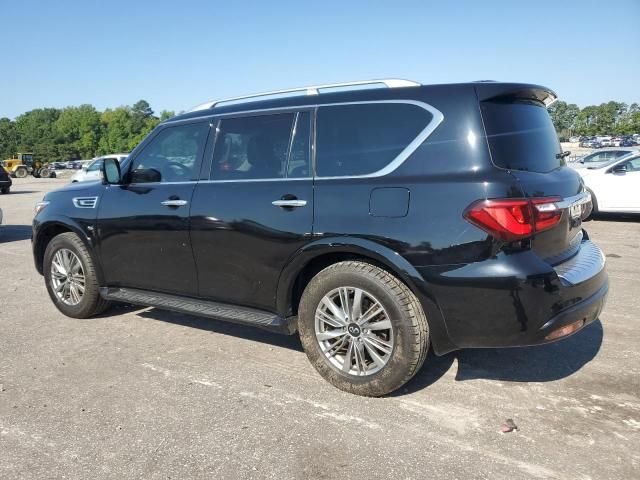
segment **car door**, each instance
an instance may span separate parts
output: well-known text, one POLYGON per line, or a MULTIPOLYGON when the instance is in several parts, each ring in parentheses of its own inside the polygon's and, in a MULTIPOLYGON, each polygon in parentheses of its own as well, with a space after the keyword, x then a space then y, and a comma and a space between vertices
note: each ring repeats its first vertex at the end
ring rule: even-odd
POLYGON ((107 286, 128 287, 187 295, 197 295, 197 275, 189 235, 189 212, 192 196, 199 173, 210 126, 208 120, 166 125, 158 129, 153 136, 123 167, 123 180, 121 184, 108 186, 99 200, 97 230, 100 258, 107 286))
POLYGON ((307 110, 221 118, 217 126, 217 135, 210 168, 210 179, 199 183, 194 194, 191 213, 192 243, 198 268, 199 296, 209 299, 275 311, 277 283, 280 273, 292 255, 312 238, 313 214, 313 182, 310 165, 311 112, 307 110))
POLYGON ((598 203, 599 209, 605 211, 640 211, 640 157, 622 161, 620 161, 608 168, 598 177, 597 182, 594 182, 594 190, 598 203), (626 167, 626 171, 616 170, 622 166, 626 167))

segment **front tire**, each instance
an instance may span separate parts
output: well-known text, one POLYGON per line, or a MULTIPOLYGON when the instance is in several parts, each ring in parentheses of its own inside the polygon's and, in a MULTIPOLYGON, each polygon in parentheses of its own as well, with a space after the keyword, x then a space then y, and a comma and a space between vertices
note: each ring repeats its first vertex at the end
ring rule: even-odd
POLYGON ((22 167, 16 169, 14 174, 16 178, 26 178, 28 175, 28 171, 26 168, 22 167))
POLYGON ((311 280, 303 293, 298 312, 298 326, 303 347, 309 359, 321 376, 338 388, 354 394, 366 396, 382 396, 399 388, 414 376, 425 360, 429 343, 429 330, 424 313, 416 297, 406 285, 388 272, 374 265, 360 261, 347 261, 334 264, 324 269, 311 280))
POLYGON ((88 250, 82 241, 75 233, 67 232, 54 237, 47 246, 44 257, 44 274, 46 286, 50 297, 60 312, 70 317, 79 318, 88 318, 104 311, 109 306, 109 302, 103 299, 99 293, 99 286, 94 262, 88 250))

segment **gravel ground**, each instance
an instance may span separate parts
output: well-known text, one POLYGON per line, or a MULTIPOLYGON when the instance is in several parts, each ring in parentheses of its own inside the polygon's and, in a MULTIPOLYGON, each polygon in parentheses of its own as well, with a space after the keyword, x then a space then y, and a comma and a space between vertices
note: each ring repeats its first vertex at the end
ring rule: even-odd
POLYGON ((360 398, 336 390, 318 376, 307 361, 298 339, 180 314, 121 306, 91 320, 68 319, 56 311, 32 262, 29 239, 33 205, 48 190, 64 184, 65 179, 16 180, 13 194, 0 196, 5 221, 0 232, 0 478, 14 479, 45 478, 356 478, 385 479, 486 478, 623 479, 640 478, 640 287, 640 224, 637 219, 609 217, 585 224, 591 236, 606 252, 612 292, 600 321, 560 343, 534 348, 459 351, 439 358, 430 355, 422 371, 400 393, 381 399, 360 398), (500 426, 510 417, 519 430, 501 435, 500 426))

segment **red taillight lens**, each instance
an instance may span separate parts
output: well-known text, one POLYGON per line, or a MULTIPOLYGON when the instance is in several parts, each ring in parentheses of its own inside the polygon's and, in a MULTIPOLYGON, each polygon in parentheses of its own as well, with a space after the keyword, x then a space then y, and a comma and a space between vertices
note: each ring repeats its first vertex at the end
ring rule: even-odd
POLYGON ((555 197, 548 198, 520 199, 504 199, 482 200, 475 202, 465 210, 464 217, 469 221, 498 239, 508 242, 520 240, 541 231, 551 228, 559 222, 563 211, 554 204, 562 199, 555 197))

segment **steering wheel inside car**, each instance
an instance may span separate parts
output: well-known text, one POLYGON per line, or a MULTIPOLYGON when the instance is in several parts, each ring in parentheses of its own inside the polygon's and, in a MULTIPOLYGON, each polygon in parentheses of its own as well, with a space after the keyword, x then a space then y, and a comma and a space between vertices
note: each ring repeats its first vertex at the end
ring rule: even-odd
POLYGON ((179 162, 172 161, 165 164, 162 169, 162 176, 164 181, 178 181, 189 180, 191 176, 192 169, 179 162))

